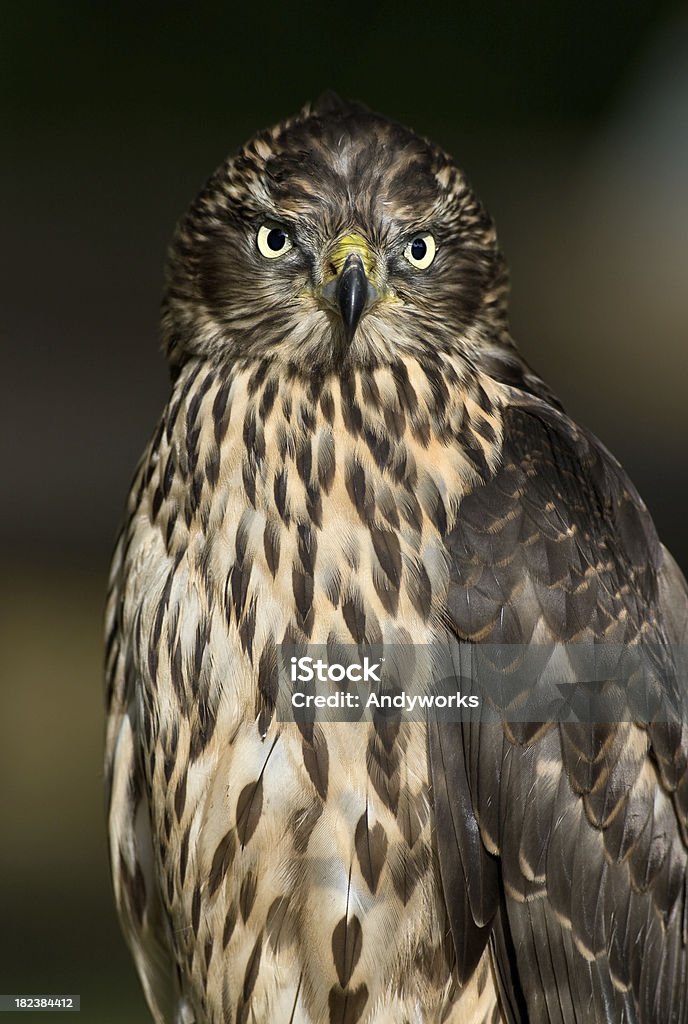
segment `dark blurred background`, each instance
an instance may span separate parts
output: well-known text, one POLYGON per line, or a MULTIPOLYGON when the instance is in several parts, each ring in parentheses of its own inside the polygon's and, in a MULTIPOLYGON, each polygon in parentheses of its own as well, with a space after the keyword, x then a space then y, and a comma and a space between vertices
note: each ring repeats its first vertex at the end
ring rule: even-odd
POLYGON ((496 220, 513 273, 513 331, 524 352, 577 418, 592 428, 624 463, 653 512, 661 534, 686 569, 688 549, 683 512, 688 492, 685 458, 688 298, 688 10, 677 3, 464 3, 448 9, 418 4, 408 16, 400 5, 345 2, 276 8, 175 2, 140 5, 77 2, 4 4, 0 27, 0 345, 0 465, 2 469, 0 611, 1 734, 0 739, 0 992, 81 992, 83 1022, 127 1024, 148 1019, 111 907, 101 794, 101 612, 110 547, 133 468, 167 396, 167 372, 156 345, 162 258, 175 221, 214 166, 258 128, 282 118, 328 87, 367 103, 442 143, 465 168, 496 220))

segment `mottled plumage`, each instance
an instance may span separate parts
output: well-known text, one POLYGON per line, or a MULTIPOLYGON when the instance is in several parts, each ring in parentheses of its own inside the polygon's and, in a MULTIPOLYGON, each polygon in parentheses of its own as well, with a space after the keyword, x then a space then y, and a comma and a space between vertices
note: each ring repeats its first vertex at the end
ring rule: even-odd
POLYGON ((656 643, 666 654, 667 699, 686 690, 667 645, 685 642, 688 630, 687 584, 657 537, 646 509, 622 470, 595 438, 574 424, 514 349, 507 323, 507 276, 491 220, 450 158, 424 139, 359 107, 329 99, 254 139, 215 173, 180 223, 171 249, 163 314, 164 343, 172 371, 172 394, 136 474, 113 562, 107 617, 107 779, 111 859, 117 906, 157 1024, 405 1024, 688 1020, 686 851, 688 734, 680 723, 543 723, 415 722, 377 717, 371 723, 278 721, 276 672, 279 644, 374 645, 579 642, 656 643))

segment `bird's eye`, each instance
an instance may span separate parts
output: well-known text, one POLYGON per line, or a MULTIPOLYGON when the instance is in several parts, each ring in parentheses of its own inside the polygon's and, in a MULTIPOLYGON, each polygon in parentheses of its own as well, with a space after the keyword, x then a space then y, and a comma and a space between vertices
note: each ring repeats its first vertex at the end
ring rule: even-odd
POLYGON ((259 228, 257 239, 257 244, 260 254, 268 259, 274 259, 282 256, 292 248, 292 244, 286 232, 281 227, 271 227, 264 225, 259 228))
POLYGON ((412 266, 418 269, 423 270, 430 266, 435 256, 436 250, 435 240, 431 234, 423 234, 415 237, 409 242, 404 251, 404 256, 412 266))

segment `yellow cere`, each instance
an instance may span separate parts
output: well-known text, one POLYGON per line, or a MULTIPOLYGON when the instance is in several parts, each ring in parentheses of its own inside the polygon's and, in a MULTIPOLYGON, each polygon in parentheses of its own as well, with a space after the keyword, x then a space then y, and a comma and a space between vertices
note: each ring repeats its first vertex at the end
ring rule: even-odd
POLYGON ((347 257, 353 253, 358 254, 361 258, 367 276, 370 277, 375 261, 368 242, 363 236, 357 233, 349 233, 337 239, 330 253, 330 261, 335 267, 337 274, 339 274, 347 257))

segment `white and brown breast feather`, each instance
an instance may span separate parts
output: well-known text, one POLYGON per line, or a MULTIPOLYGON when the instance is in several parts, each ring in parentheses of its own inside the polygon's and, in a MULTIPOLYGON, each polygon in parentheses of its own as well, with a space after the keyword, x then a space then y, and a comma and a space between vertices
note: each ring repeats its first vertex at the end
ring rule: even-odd
MULTIPOLYGON (((132 490, 129 525, 120 542, 111 606, 113 703, 131 723, 124 728, 143 740, 139 757, 120 765, 122 717, 113 718, 110 746, 115 771, 142 776, 120 818, 132 817, 150 791, 152 863, 144 867, 130 848, 122 850, 118 895, 138 931, 157 900, 156 916, 169 922, 165 939, 180 987, 198 1020, 389 1021, 489 1020, 496 997, 487 960, 463 994, 457 983, 433 840, 425 730, 421 724, 286 725, 274 718, 276 645, 285 642, 398 644, 428 642, 443 631, 450 576, 443 536, 452 529, 461 497, 495 469, 501 428, 493 384, 449 363, 441 369, 400 361, 389 367, 311 382, 280 377, 267 363, 229 374, 202 362, 185 370, 132 490)), ((110 838, 120 843, 127 824, 114 821, 110 838)))

